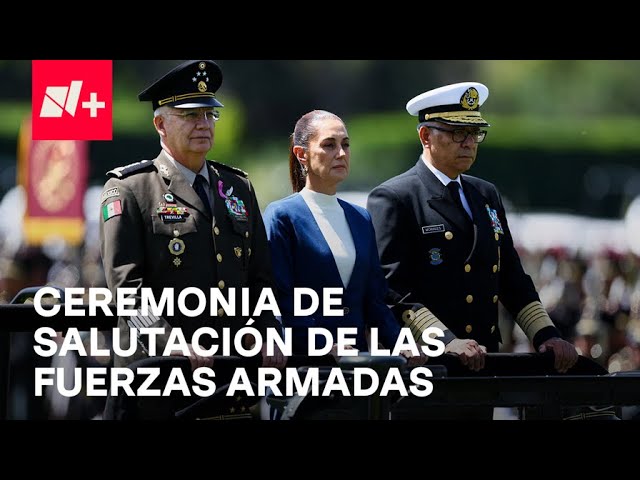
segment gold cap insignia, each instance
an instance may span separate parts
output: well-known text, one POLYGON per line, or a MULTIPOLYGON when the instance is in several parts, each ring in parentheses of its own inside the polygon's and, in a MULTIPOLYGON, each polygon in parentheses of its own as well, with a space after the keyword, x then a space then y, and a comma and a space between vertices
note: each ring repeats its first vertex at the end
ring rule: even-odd
POLYGON ((476 88, 470 87, 465 91, 460 100, 460 103, 463 108, 467 110, 477 110, 479 107, 479 94, 476 88))

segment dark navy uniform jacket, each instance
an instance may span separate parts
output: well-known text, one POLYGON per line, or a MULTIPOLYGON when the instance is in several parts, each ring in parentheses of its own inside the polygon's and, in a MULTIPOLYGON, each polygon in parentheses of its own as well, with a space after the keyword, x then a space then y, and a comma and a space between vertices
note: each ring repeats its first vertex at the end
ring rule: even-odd
MULTIPOLYGON (((380 259, 391 289, 407 301, 425 305, 458 338, 473 338, 490 351, 497 351, 501 340, 498 325, 498 300, 516 318, 517 314, 531 302, 540 300, 530 276, 525 273, 513 243, 500 194, 492 183, 467 175, 462 175, 461 182, 473 214, 473 223, 467 221, 468 215, 453 203, 445 187, 419 158, 415 166, 406 172, 383 183, 370 193, 367 204, 375 229, 380 259)), ((559 335, 554 326, 539 329, 533 340, 536 347, 548 338, 559 335)))

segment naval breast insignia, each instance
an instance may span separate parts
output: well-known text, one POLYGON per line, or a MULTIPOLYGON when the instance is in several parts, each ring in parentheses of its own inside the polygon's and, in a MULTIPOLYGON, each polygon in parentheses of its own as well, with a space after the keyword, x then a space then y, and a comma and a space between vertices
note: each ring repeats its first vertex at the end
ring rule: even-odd
POLYGON ((489 215, 491 221, 492 227, 497 237, 497 234, 504 234, 500 221, 498 217, 496 209, 492 209, 487 205, 486 204, 486 208, 489 215))
POLYGON ((442 253, 440 252, 440 248, 433 248, 429 250, 430 265, 438 265, 442 263, 443 262, 442 253))

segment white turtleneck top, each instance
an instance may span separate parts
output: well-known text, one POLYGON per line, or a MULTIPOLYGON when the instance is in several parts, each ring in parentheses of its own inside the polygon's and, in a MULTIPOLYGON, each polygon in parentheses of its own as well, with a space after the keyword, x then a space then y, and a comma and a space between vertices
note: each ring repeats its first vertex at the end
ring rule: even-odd
POLYGON ((338 201, 337 195, 327 195, 309 190, 305 187, 301 190, 300 194, 310 209, 326 241, 330 248, 343 283, 344 289, 348 286, 355 262, 356 252, 351 232, 344 211, 338 201))

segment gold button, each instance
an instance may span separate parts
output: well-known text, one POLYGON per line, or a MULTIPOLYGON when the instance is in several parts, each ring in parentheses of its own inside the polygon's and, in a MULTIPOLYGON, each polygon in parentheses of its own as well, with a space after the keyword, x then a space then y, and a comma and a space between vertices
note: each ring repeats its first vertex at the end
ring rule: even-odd
POLYGON ((453 233, 449 231, 445 232, 445 237, 447 240, 451 240, 453 237, 453 233))
POLYGON ((497 233, 496 232, 494 236, 496 241, 500 240, 499 239, 499 234, 497 233))
POLYGON ((498 295, 494 295, 493 299, 493 303, 497 303, 498 299, 498 295))
POLYGON ((174 229, 173 232, 174 236, 177 237, 179 236, 180 232, 176 229, 174 229))
POLYGON ((213 230, 215 234, 215 235, 219 235, 220 231, 218 227, 216 225, 213 229, 213 230))
POLYGON ((219 252, 216 257, 218 262, 221 263, 222 261, 222 256, 219 252))
POLYGON ((249 236, 249 232, 247 232, 249 231, 245 232, 245 237, 248 238, 249 236))
POLYGON ((491 333, 494 333, 496 328, 496 327, 494 324, 491 328, 491 333))
POLYGON ((471 295, 467 295, 466 300, 467 303, 472 303, 473 301, 473 296, 471 295))
POLYGON ((492 269, 494 274, 495 273, 496 273, 498 268, 497 265, 493 265, 492 269))
POLYGON ((221 279, 218 283, 218 285, 219 289, 223 289, 225 286, 225 282, 222 280, 221 279))
POLYGON ((408 323, 414 320, 415 316, 415 313, 411 310, 405 310, 402 314, 402 318, 405 323, 408 323))
POLYGON ((471 333, 473 328, 472 327, 471 325, 467 325, 465 328, 466 333, 471 333))
POLYGON ((466 270, 464 271, 468 273, 471 271, 471 267, 470 264, 466 264, 464 268, 466 270))
POLYGON ((217 312, 219 317, 225 316, 224 315, 225 313, 223 308, 219 308, 217 312))
POLYGON ((344 307, 344 309, 343 310, 345 315, 349 314, 350 312, 350 311, 349 307, 344 307))

